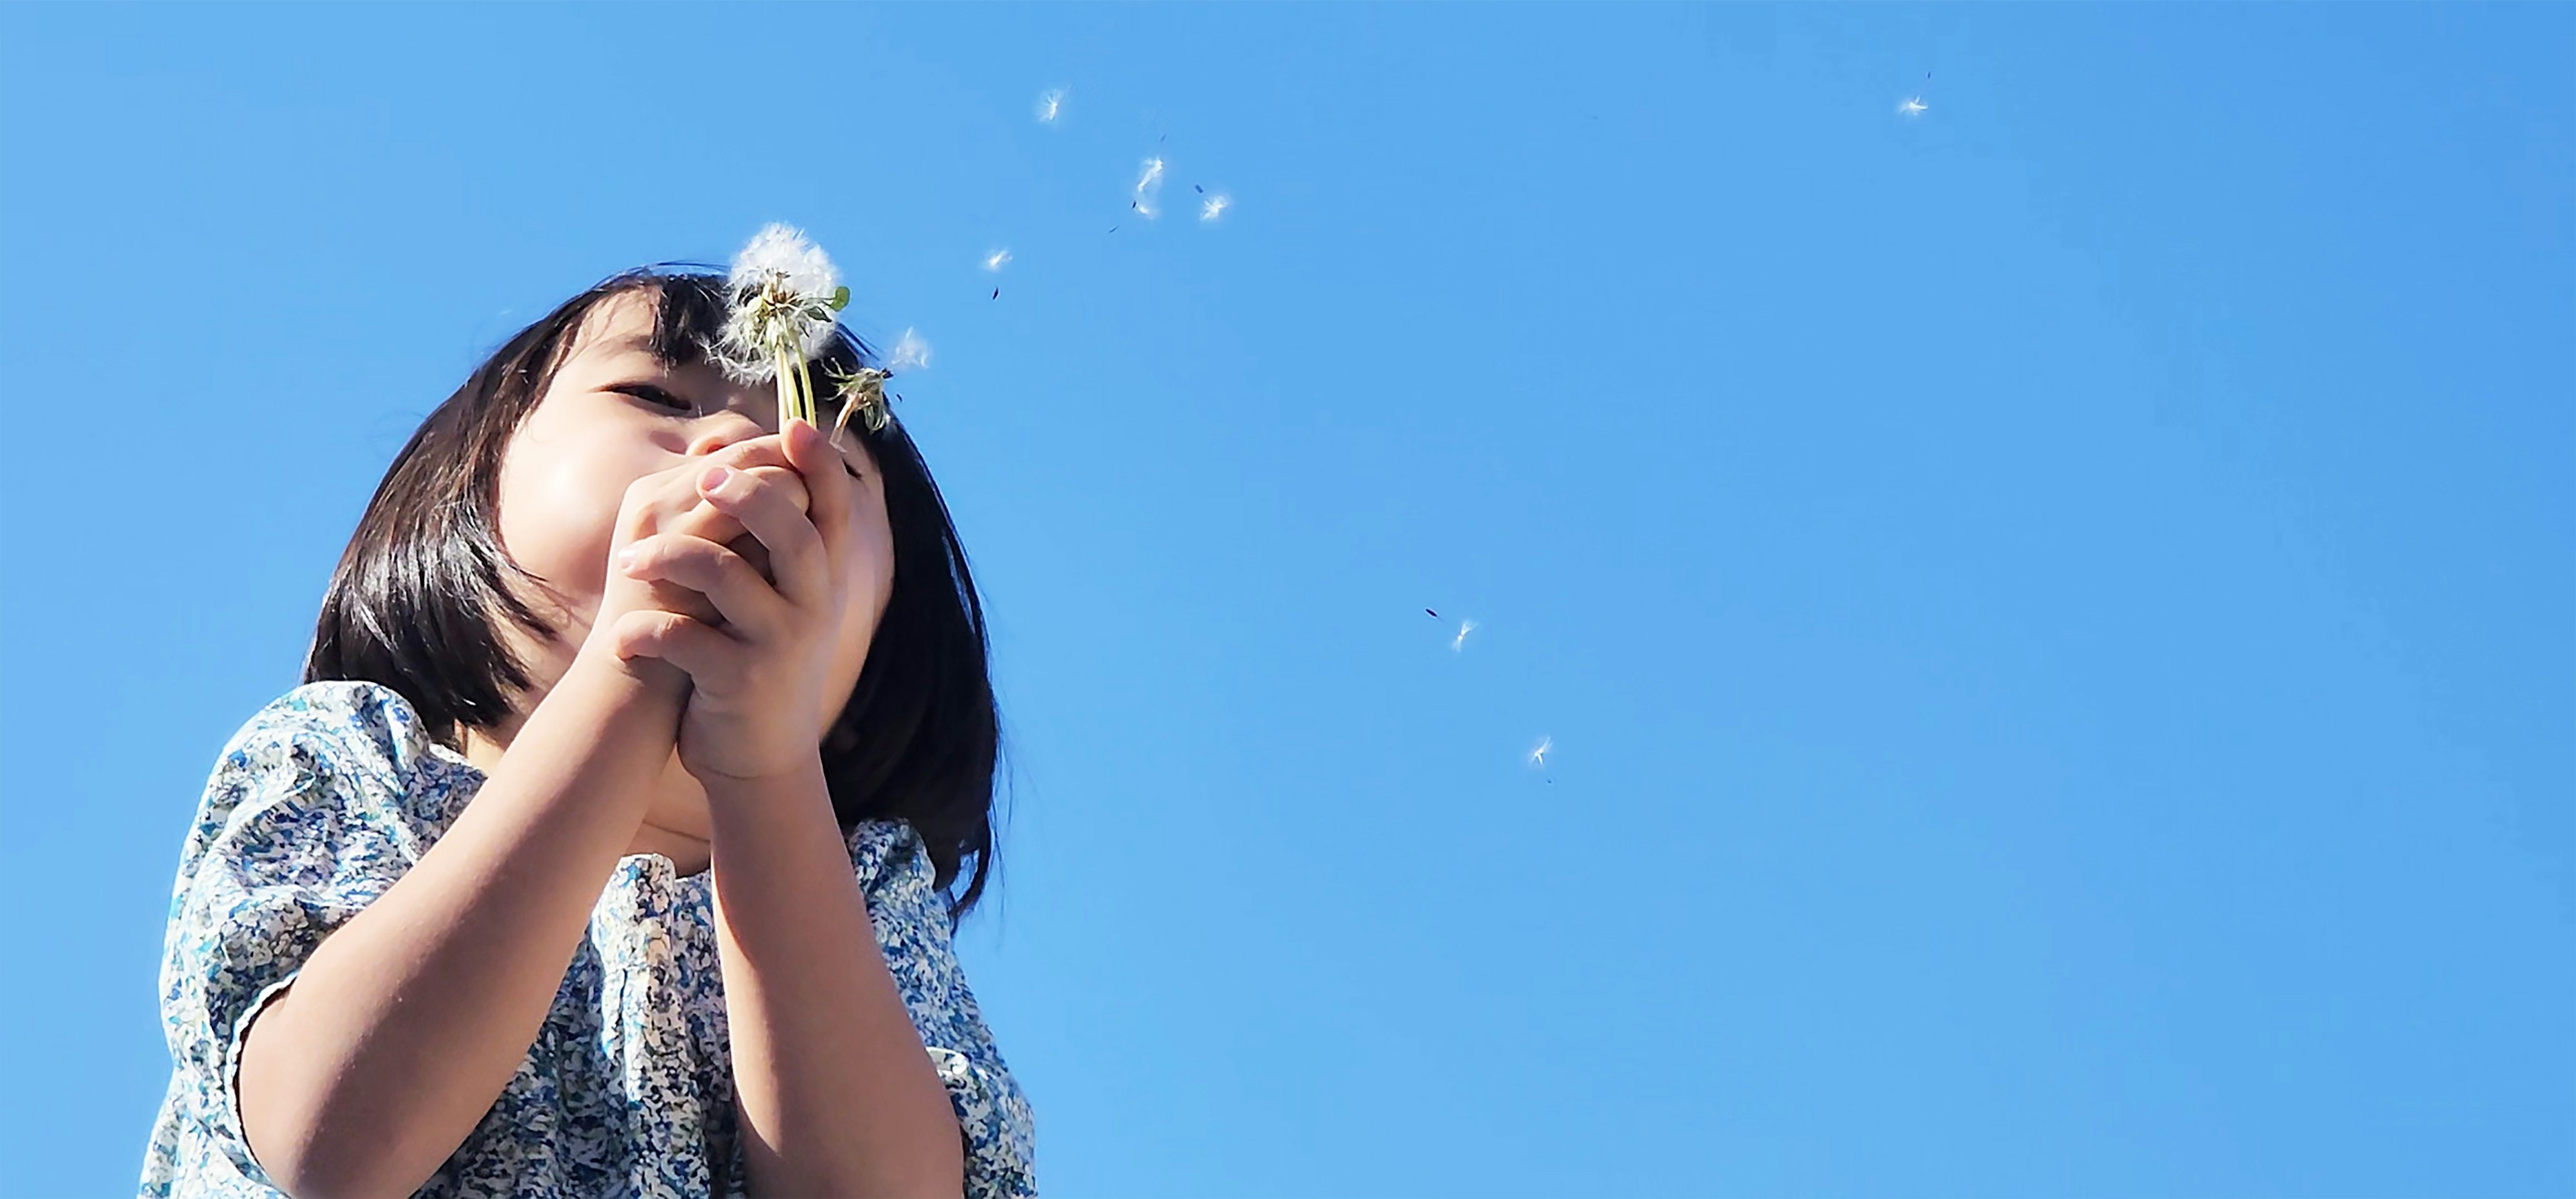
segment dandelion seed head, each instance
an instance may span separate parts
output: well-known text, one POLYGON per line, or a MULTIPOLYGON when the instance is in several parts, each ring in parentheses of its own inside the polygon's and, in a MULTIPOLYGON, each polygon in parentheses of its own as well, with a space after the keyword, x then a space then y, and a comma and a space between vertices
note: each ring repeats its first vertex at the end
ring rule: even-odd
POLYGON ((1041 95, 1037 105, 1037 118, 1043 123, 1050 123, 1056 120, 1060 113, 1066 94, 1065 89, 1051 89, 1041 95))
POLYGON ((1552 750, 1552 736, 1543 736, 1540 742, 1530 751, 1527 760, 1532 767, 1544 767, 1546 755, 1552 750))
POLYGON ((1201 205, 1200 221, 1215 221, 1223 211, 1230 206, 1231 202, 1228 196, 1222 194, 1208 195, 1201 205))
POLYGON ((734 258, 729 276, 730 307, 716 345, 709 347, 710 357, 731 381, 746 386, 773 380, 777 373, 777 356, 785 349, 810 360, 829 346, 836 328, 839 278, 831 259, 798 229, 774 222, 762 228, 734 258))
POLYGON ((762 227, 734 258, 728 282, 736 291, 777 281, 785 290, 803 296, 828 297, 839 285, 838 273, 828 256, 800 230, 778 222, 762 227))
POLYGON ((926 369, 930 363, 931 345, 913 329, 907 327, 888 352, 886 361, 889 369, 896 371, 926 369))
POLYGON ((1480 627, 1478 623, 1472 619, 1466 619, 1461 621, 1452 644, 1453 653, 1462 651, 1464 642, 1470 634, 1480 627))
POLYGON ((983 267, 989 272, 996 272, 1012 260, 1012 253, 1007 249, 999 249, 986 257, 983 262, 983 267))
POLYGON ((1928 110, 1928 106, 1919 96, 1908 98, 1901 102, 1897 111, 1901 114, 1909 117, 1918 115, 1928 110))

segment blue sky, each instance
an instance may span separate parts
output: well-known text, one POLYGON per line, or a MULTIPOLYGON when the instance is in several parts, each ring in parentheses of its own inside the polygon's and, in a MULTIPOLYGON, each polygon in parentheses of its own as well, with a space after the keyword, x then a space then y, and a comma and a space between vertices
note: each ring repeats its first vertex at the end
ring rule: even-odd
POLYGON ((648 260, 720 260, 766 220, 804 224, 855 278, 854 327, 932 342, 902 411, 946 488, 989 598, 1011 763, 1003 878, 962 942, 984 1010, 1039 1113, 1039 1178, 1051 1195, 2507 1195, 2576 1193, 2576 410, 2575 10, 2562 6, 1901 8, 8 7, 0 10, 0 233, 20 283, 0 293, 13 390, 0 597, 0 905, 17 914, 0 1192, 103 1195, 131 1186, 163 1080, 153 981, 178 843, 217 749, 295 676, 327 573, 393 450, 498 340, 598 277, 648 260), (1219 221, 1134 219, 1126 188, 1160 142, 1174 200, 1202 184, 1237 201, 1219 221), (738 131, 754 90, 810 106, 793 174, 738 131), (1481 622, 1461 652, 1424 607, 1481 622))

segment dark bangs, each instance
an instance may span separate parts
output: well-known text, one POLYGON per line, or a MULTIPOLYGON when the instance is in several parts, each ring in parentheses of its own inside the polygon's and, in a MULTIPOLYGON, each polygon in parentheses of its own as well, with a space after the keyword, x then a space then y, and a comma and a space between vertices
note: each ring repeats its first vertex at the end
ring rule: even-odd
MULTIPOLYGON (((651 351, 668 369, 700 364, 723 321, 729 298, 722 275, 643 268, 606 279, 511 337, 426 419, 397 454, 364 512, 326 592, 302 679, 375 681, 405 696, 437 739, 460 750, 465 729, 492 730, 507 722, 531 678, 498 633, 507 620, 546 642, 562 636, 522 600, 514 584, 545 585, 505 554, 498 533, 499 470, 511 436, 545 392, 590 310, 608 297, 642 289, 657 293, 651 351)), ((994 866, 993 787, 999 736, 983 613, 961 542, 928 467, 898 421, 874 433, 853 418, 846 432, 866 444, 881 473, 895 557, 891 594, 859 680, 822 745, 822 764, 843 830, 864 819, 905 820, 923 836, 954 919, 975 906, 994 866)), ((879 365, 872 349, 838 329, 815 374, 879 365)), ((821 414, 827 430, 839 413, 827 402, 821 414)))

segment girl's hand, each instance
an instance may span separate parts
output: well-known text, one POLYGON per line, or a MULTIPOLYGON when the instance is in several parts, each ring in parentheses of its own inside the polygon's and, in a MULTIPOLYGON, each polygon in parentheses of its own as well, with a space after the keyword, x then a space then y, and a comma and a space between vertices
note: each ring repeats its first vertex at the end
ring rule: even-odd
POLYGON ((698 492, 712 508, 738 522, 767 554, 775 584, 742 553, 712 538, 676 531, 644 537, 625 549, 614 569, 627 578, 674 585, 705 596, 721 623, 680 611, 637 612, 619 622, 616 646, 621 657, 657 657, 686 672, 694 686, 682 719, 678 747, 683 765, 704 782, 732 782, 784 776, 811 769, 835 706, 826 704, 841 627, 852 600, 854 488, 843 459, 814 425, 796 419, 776 439, 795 475, 729 470, 721 465, 699 465, 698 492))
MULTIPOLYGON (((637 479, 623 496, 610 547, 610 562, 600 604, 590 630, 590 640, 619 660, 631 656, 616 652, 617 626, 635 612, 677 612, 716 626, 724 619, 702 594, 672 584, 631 578, 614 566, 617 555, 653 536, 673 533, 737 546, 765 565, 765 554, 736 518, 705 501, 697 481, 713 464, 786 483, 800 505, 807 499, 803 485, 776 436, 743 440, 681 466, 637 479)), ((653 658, 633 658, 625 664, 640 675, 685 691, 688 676, 676 666, 653 658)))

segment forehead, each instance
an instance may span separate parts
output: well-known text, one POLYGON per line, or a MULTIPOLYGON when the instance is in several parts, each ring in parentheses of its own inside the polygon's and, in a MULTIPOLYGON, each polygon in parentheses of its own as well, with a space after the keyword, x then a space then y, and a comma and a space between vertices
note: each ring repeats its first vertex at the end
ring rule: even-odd
POLYGON ((636 355, 653 358, 651 345, 657 319, 658 299, 650 290, 631 290, 604 297, 587 311, 571 336, 565 360, 567 366, 577 360, 636 355))
POLYGON ((602 299, 587 312, 569 340, 561 370, 586 380, 602 374, 640 374, 686 384, 691 394, 703 401, 722 400, 724 405, 755 410, 764 397, 774 407, 774 390, 765 386, 743 387, 733 384, 699 354, 689 354, 685 363, 666 362, 653 351, 659 297, 648 288, 622 292, 602 299))

